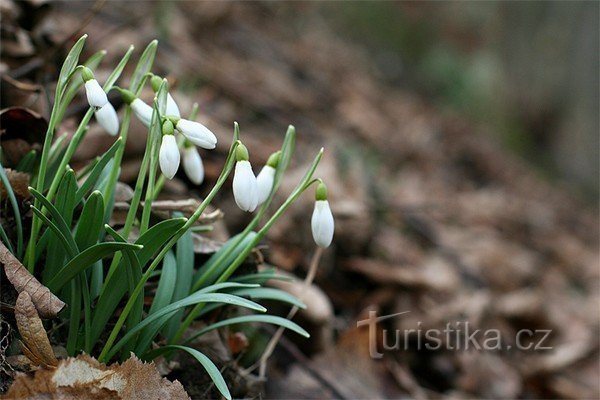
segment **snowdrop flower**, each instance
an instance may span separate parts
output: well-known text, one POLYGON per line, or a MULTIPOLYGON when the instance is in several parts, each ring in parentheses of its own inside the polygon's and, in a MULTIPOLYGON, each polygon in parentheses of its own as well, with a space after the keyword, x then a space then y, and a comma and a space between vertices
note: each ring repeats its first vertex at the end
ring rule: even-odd
POLYGON ((195 145, 207 149, 214 149, 217 143, 217 139, 213 133, 210 130, 200 123, 184 119, 179 119, 176 123, 175 128, 180 132, 191 142, 195 145))
MULTIPOLYGON (((180 117, 180 112, 179 108, 170 93, 167 93, 166 114, 170 116, 174 116, 178 118, 180 117)), ((152 75, 151 82, 152 89, 156 93, 158 92, 162 83, 162 78, 156 75, 152 75)))
POLYGON ((161 171, 168 179, 172 179, 176 173, 178 169, 180 161, 180 155, 176 139, 175 140, 173 125, 168 119, 163 125, 163 134, 162 141, 159 153, 159 163, 161 171))
POLYGON ((258 204, 257 189, 257 182, 250 163, 249 161, 248 149, 242 144, 240 142, 236 150, 236 160, 235 173, 233 181, 233 192, 235 201, 239 208, 245 211, 251 212, 255 210, 258 204))
POLYGON ((312 215, 311 224, 313 239, 318 246, 324 248, 328 247, 332 242, 334 231, 334 220, 327 198, 327 189, 324 183, 320 182, 316 191, 316 198, 315 207, 312 215))
POLYGON ((178 107, 175 101, 169 92, 168 94, 167 92, 166 114, 167 115, 172 115, 178 117, 180 117, 180 112, 178 107))
POLYGON ((153 111, 152 107, 147 104, 137 97, 135 94, 128 90, 119 88, 123 101, 130 106, 135 116, 147 127, 151 125, 153 111))
POLYGON ((136 116, 146 127, 150 127, 152 119, 153 110, 152 107, 147 104, 140 99, 136 97, 130 104, 133 111, 136 116))
POLYGON ((119 126, 119 122, 117 114, 114 108, 109 101, 106 104, 95 112, 95 117, 98 122, 110 135, 115 136, 118 134, 119 126))
POLYGON ((100 108, 109 102, 106 94, 98 82, 95 78, 93 72, 89 68, 84 66, 81 72, 82 77, 85 83, 86 94, 88 102, 91 107, 100 108))
POLYGON ((258 204, 259 205, 265 202, 269 196, 272 189, 274 183, 274 179, 276 171, 279 161, 281 152, 279 151, 272 154, 269 158, 266 165, 265 165, 257 176, 258 204))
POLYGON ((184 146, 183 153, 183 167, 185 172, 188 177, 194 184, 198 185, 202 183, 204 179, 204 169, 203 165, 202 160, 197 150, 193 145, 189 144, 184 146))

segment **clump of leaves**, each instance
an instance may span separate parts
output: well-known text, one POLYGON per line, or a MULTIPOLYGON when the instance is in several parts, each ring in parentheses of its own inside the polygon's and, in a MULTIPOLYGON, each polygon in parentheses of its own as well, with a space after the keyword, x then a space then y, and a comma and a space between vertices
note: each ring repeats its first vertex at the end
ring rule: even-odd
MULTIPOLYGON (((288 129, 280 151, 269 163, 267 180, 252 181, 253 175, 239 185, 235 200, 256 208, 255 216, 242 232, 232 238, 202 265, 195 265, 191 229, 223 186, 235 166, 248 161, 247 149, 241 144, 239 126, 235 123, 232 141, 220 175, 207 195, 189 218, 175 217, 150 225, 150 209, 165 180, 172 177, 179 163, 178 149, 188 150, 191 142, 209 148, 213 143, 198 139, 198 124, 193 122, 197 109, 184 121, 168 90, 168 82, 153 75, 151 70, 157 49, 157 41, 151 42, 140 56, 127 89, 115 87, 133 53, 133 46, 127 51, 101 88, 92 75, 106 53, 98 52, 80 65, 79 58, 86 39, 84 35, 73 47, 66 58, 58 78, 53 106, 41 154, 28 155, 27 170, 32 173, 33 219, 29 230, 21 227, 22 215, 4 169, 0 167, 0 176, 9 201, 1 203, 12 210, 16 220, 16 244, 2 227, 0 235, 7 248, 55 295, 68 305, 58 317, 67 322, 59 328, 64 334, 68 354, 72 356, 82 352, 96 356, 103 363, 118 357, 125 360, 131 352, 145 360, 177 350, 189 353, 204 367, 224 397, 231 397, 219 370, 208 357, 186 344, 195 337, 228 325, 255 322, 274 324, 308 337, 307 331, 286 318, 265 314, 266 309, 253 300, 269 299, 304 307, 298 299, 278 289, 264 288, 260 285, 274 276, 274 272, 231 277, 277 220, 306 189, 321 180, 312 178, 322 155, 320 151, 292 193, 269 217, 267 212, 292 157, 296 134, 292 125, 288 129), (148 140, 124 226, 119 230, 108 225, 113 212, 116 188, 132 113, 148 126, 148 140), (77 173, 69 167, 70 160, 85 136, 93 115, 111 133, 118 133, 114 143, 105 153, 77 173), (54 137, 68 106, 84 83, 90 106, 69 141, 66 136, 54 137), (194 320, 225 304, 254 312, 211 323, 184 340, 184 334, 194 320), (114 129, 116 115, 104 93, 116 89, 123 95, 126 105, 118 129, 114 129), (151 107, 146 105, 137 96, 150 80, 156 95, 151 107), (148 281, 157 277, 158 285, 150 306, 143 302, 148 281), (177 132, 181 133, 177 142, 164 138, 177 132), (131 236, 134 226, 140 233, 134 242, 131 236), (169 170, 167 177, 159 174, 159 170, 169 170), (260 186, 264 193, 260 196, 255 192, 260 186), (238 196, 257 196, 245 200, 238 196)), ((198 173, 199 159, 192 155, 191 161, 184 160, 184 168, 198 181, 204 176, 198 173)), ((325 229, 316 221, 321 237, 333 234, 333 219, 326 220, 325 229)))

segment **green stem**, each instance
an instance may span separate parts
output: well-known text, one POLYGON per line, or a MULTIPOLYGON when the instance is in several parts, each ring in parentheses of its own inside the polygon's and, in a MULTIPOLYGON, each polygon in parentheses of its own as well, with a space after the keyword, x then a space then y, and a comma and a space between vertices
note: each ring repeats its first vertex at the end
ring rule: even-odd
POLYGON ((219 191, 233 169, 235 160, 233 155, 237 146, 237 137, 234 136, 234 140, 229 152, 224 168, 214 187, 192 215, 183 227, 178 230, 162 249, 144 273, 126 304, 105 345, 98 359, 101 362, 107 362, 107 356, 128 315, 131 311, 135 303, 136 299, 140 294, 145 284, 152 274, 154 270, 160 263, 169 250, 174 246, 179 239, 198 219, 219 191))

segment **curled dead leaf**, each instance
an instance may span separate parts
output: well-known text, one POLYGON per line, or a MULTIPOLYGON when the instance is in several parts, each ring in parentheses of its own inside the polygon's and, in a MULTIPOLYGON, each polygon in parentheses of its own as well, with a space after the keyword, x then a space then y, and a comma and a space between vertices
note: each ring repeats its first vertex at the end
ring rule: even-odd
POLYGON ((152 399, 171 400, 190 399, 182 385, 177 381, 172 382, 165 378, 162 378, 153 363, 145 363, 133 356, 122 364, 115 363, 109 366, 100 363, 88 355, 83 354, 76 357, 61 360, 55 370, 40 369, 32 376, 24 374, 18 374, 14 382, 9 389, 7 397, 13 399, 37 398, 96 399, 129 399, 133 400, 152 399))
POLYGON ((29 294, 25 291, 20 293, 17 299, 15 307, 15 317, 18 329, 22 339, 21 348, 24 354, 31 360, 33 364, 45 367, 53 367, 57 365, 58 361, 54 354, 47 335, 41 320, 29 294))
POLYGON ((34 276, 30 274, 27 270, 13 254, 0 242, 0 264, 2 264, 7 278, 19 293, 24 292, 28 293, 40 316, 44 318, 54 318, 66 305, 46 287, 39 282, 34 276))

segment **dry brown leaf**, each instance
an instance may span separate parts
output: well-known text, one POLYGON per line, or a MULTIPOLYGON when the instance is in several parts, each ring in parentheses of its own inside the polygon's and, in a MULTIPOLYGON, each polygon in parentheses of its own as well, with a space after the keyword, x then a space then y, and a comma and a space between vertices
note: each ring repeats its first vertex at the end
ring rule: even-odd
POLYGON ((0 262, 3 266, 8 279, 19 293, 26 292, 30 295, 32 301, 40 316, 44 318, 54 318, 66 305, 46 287, 41 284, 36 278, 32 276, 13 254, 0 242, 0 262))
POLYGON ((60 361, 56 369, 40 369, 32 376, 24 374, 18 374, 14 382, 7 393, 7 397, 13 399, 47 398, 60 399, 126 399, 131 400, 154 399, 169 400, 190 399, 182 385, 177 381, 172 382, 165 378, 161 377, 153 363, 145 363, 133 356, 122 364, 116 363, 108 367, 87 355, 83 354, 75 358, 70 358, 60 361))
POLYGON ((58 361, 54 354, 44 327, 30 296, 27 292, 21 292, 17 299, 15 307, 15 317, 18 329, 21 335, 22 341, 20 344, 24 354, 31 360, 33 364, 45 367, 53 367, 57 365, 58 361))

